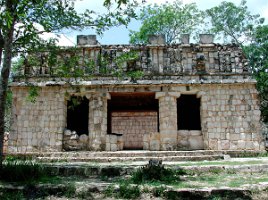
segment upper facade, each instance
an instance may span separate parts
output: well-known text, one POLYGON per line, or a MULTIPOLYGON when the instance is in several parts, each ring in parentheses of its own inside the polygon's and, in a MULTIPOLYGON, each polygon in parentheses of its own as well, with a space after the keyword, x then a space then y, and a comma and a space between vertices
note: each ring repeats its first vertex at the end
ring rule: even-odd
POLYGON ((82 77, 85 85, 87 80, 91 80, 90 84, 110 84, 133 83, 137 84, 158 83, 220 83, 243 82, 253 81, 250 77, 248 62, 243 53, 241 48, 234 44, 222 45, 213 43, 213 35, 207 34, 200 34, 200 44, 189 44, 189 35, 182 35, 182 44, 165 44, 165 40, 163 35, 152 35, 149 39, 149 45, 102 45, 98 43, 95 35, 85 36, 81 35, 77 37, 77 47, 73 48, 62 48, 54 52, 39 52, 31 54, 21 68, 13 82, 21 82, 26 76, 30 82, 31 78, 45 80, 50 80, 49 84, 64 84, 63 78, 75 78, 82 77))

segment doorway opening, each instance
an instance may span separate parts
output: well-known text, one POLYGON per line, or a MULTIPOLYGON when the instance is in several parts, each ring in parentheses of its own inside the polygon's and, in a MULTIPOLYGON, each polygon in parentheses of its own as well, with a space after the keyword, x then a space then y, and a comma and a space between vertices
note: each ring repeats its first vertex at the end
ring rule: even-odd
POLYGON ((177 118, 178 130, 201 130, 200 108, 200 98, 197 98, 196 95, 181 95, 180 98, 177 99, 177 118))
POLYGON ((158 101, 155 97, 155 93, 151 92, 142 92, 138 93, 135 92, 131 93, 111 93, 111 98, 108 102, 108 134, 122 134, 124 145, 125 150, 143 150, 143 135, 152 132, 158 132, 159 128, 158 118, 158 101))
POLYGON ((76 131, 76 132, 79 136, 83 134, 84 134, 88 135, 89 131, 87 130, 89 129, 88 125, 89 117, 88 118, 89 110, 89 101, 86 97, 76 96, 71 96, 70 100, 67 101, 67 129, 68 129, 72 131, 76 131))

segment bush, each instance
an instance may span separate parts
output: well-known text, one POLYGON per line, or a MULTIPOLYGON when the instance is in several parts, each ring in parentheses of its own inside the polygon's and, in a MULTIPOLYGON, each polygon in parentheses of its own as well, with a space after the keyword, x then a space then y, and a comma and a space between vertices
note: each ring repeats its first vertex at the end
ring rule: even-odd
POLYGON ((141 192, 140 188, 136 185, 137 186, 132 185, 127 182, 124 182, 119 184, 119 188, 115 188, 114 186, 110 186, 105 190, 105 194, 107 197, 112 196, 116 198, 116 199, 120 198, 127 199, 134 199, 138 198, 141 194, 141 192))
POLYGON ((3 162, 3 167, 1 171, 0 172, 0 180, 8 182, 31 182, 37 180, 46 175, 45 171, 43 166, 33 161, 10 159, 8 159, 3 162))
POLYGON ((166 183, 172 183, 180 181, 179 176, 180 175, 186 174, 184 170, 179 169, 177 170, 166 168, 162 165, 147 165, 143 167, 142 167, 132 174, 132 176, 131 180, 132 180, 134 184, 139 184, 143 183, 150 182, 158 181, 166 183))

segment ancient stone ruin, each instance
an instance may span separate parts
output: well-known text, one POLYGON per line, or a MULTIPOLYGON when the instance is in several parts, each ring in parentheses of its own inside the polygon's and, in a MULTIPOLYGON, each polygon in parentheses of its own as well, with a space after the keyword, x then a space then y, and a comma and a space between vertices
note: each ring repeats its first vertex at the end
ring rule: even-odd
POLYGON ((189 44, 189 35, 182 35, 182 44, 165 44, 164 36, 151 36, 148 45, 100 45, 94 36, 77 36, 77 48, 63 48, 55 54, 47 52, 39 52, 28 56, 36 62, 30 62, 26 59, 19 73, 15 75, 10 86, 13 93, 12 127, 9 137, 8 152, 18 152, 78 150, 107 151, 134 150, 196 150, 200 149, 215 150, 261 150, 265 149, 264 140, 260 128, 260 115, 258 95, 256 88, 256 81, 251 77, 247 60, 239 47, 233 44, 223 45, 213 43, 213 35, 200 35, 200 44, 189 44), (29 93, 34 90, 37 95, 29 102, 29 93))

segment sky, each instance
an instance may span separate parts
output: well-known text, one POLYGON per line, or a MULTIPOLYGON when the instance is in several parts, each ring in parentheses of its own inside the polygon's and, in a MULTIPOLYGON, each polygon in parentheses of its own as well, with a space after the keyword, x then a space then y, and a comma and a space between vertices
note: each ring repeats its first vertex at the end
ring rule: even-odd
MULTIPOLYGON (((130 24, 129 23, 128 28, 122 26, 118 27, 114 27, 105 32, 102 36, 97 36, 97 40, 102 44, 129 44, 129 29, 132 30, 138 31, 141 24, 138 20, 132 20, 130 24)), ((268 0, 247 0, 248 10, 253 14, 260 14, 260 16, 265 18, 265 24, 268 24, 268 0)), ((86 35, 95 34, 94 30, 90 29, 86 29, 81 32, 75 31, 66 31, 60 35, 59 41, 59 45, 64 46, 72 46, 76 44, 76 35, 86 35)), ((75 9, 79 12, 83 12, 86 9, 93 10, 99 13, 103 13, 106 9, 102 6, 103 0, 78 0, 75 5, 75 9)), ((224 0, 183 0, 183 3, 191 3, 195 2, 200 10, 204 10, 218 5, 224 0)), ((156 3, 158 4, 175 1, 173 0, 147 0, 146 3, 156 3)), ((242 1, 240 0, 229 0, 237 5, 242 1)), ((43 38, 53 37, 53 34, 46 34, 43 38)))

